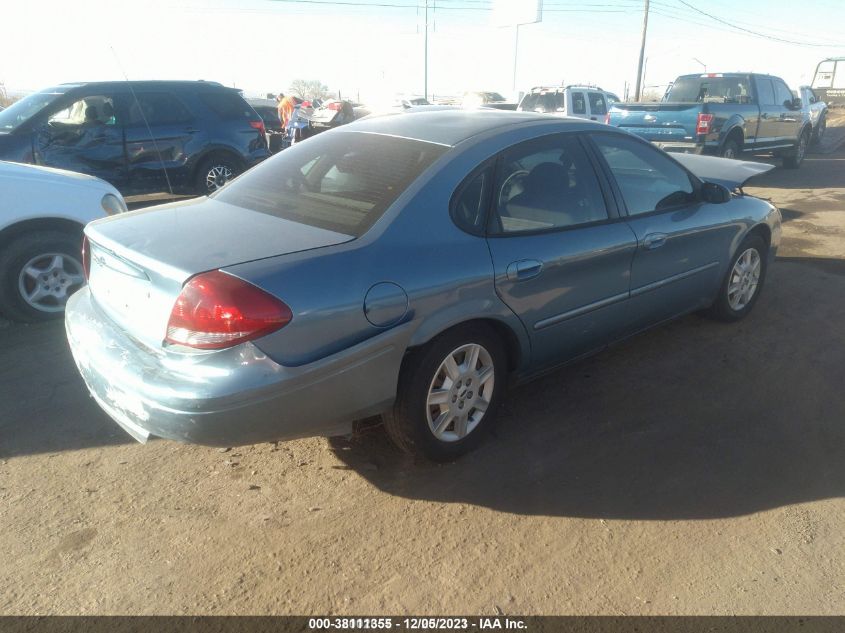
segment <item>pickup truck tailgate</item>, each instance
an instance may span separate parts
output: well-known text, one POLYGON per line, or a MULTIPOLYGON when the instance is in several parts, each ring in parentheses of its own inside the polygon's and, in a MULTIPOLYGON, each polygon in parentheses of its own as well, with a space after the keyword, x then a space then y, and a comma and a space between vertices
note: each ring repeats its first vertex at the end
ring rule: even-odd
POLYGON ((684 104, 616 104, 611 111, 610 123, 625 130, 638 135, 650 141, 661 142, 691 142, 695 140, 695 131, 699 114, 701 110, 701 104, 693 103, 684 104))

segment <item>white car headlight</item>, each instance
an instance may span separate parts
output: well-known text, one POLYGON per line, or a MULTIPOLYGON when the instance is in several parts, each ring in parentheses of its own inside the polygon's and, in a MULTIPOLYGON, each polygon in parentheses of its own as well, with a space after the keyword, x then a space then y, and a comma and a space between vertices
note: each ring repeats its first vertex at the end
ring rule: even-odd
POLYGON ((114 215, 128 211, 128 209, 123 198, 110 193, 105 195, 104 195, 101 201, 101 205, 104 211, 109 215, 114 215))

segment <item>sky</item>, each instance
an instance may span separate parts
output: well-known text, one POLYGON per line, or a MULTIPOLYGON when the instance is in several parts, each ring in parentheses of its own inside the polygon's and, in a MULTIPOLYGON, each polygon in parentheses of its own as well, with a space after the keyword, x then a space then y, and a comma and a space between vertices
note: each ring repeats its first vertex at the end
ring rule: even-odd
MULTIPOLYGON (((29 91, 64 82, 130 79, 207 79, 242 89, 249 97, 286 91, 293 79, 318 79, 348 98, 372 102, 398 94, 424 93, 424 0, 73 0, 6 0, 0 10, 0 80, 10 92, 29 91)), ((782 76, 792 88, 811 82, 817 61, 829 56, 845 56, 845 0, 651 0, 646 48, 645 86, 659 91, 680 73, 754 71, 782 76)), ((643 14, 643 0, 544 0, 542 22, 519 26, 515 90, 565 83, 593 83, 620 95, 635 82, 643 14)), ((516 27, 494 24, 491 0, 429 0, 428 95, 457 95, 469 90, 494 90, 513 97, 516 27)))

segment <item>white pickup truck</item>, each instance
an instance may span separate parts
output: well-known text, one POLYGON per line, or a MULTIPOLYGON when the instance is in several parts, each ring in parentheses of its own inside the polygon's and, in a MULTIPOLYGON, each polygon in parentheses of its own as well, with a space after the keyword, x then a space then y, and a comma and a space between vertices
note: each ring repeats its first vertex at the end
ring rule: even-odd
POLYGON ((604 122, 611 104, 619 102, 619 98, 613 93, 607 92, 596 86, 574 85, 557 87, 535 87, 524 96, 517 107, 518 111, 536 112, 587 119, 604 122))

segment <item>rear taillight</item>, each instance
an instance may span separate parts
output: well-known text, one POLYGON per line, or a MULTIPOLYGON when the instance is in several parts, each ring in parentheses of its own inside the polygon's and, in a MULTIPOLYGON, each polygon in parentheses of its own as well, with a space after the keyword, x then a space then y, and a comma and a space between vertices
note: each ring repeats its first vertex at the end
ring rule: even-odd
POLYGON ((250 121, 250 126, 260 132, 262 136, 266 135, 266 130, 265 125, 263 121, 250 121))
POLYGON ((90 262, 91 258, 90 253, 90 247, 89 242, 87 236, 83 236, 81 252, 82 258, 82 263, 84 276, 87 282, 90 276, 90 262))
POLYGON ((301 106, 306 107, 311 107, 311 102, 306 100, 301 103, 301 106))
POLYGON ((326 107, 330 110, 336 111, 340 111, 342 108, 342 103, 340 102, 331 102, 333 103, 329 103, 326 107))
POLYGON ((167 327, 166 342, 201 349, 223 349, 268 334, 284 326, 292 320, 292 313, 289 307, 278 299, 253 285, 238 278, 217 270, 195 276, 184 286, 173 307, 167 327))
POLYGON ((709 134, 711 130, 711 126, 713 121, 714 115, 712 114, 699 113, 697 118, 696 131, 697 134, 709 134))

